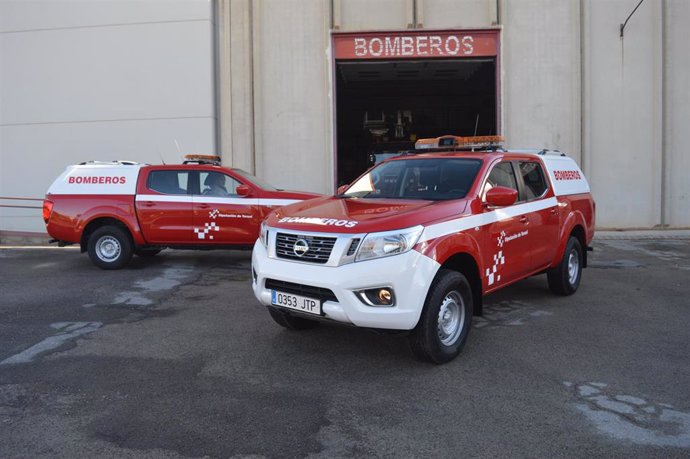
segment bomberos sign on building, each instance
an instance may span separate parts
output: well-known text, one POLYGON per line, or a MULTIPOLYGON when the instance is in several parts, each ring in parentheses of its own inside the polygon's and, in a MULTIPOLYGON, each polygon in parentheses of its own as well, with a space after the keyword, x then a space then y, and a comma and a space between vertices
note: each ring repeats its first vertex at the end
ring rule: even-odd
POLYGON ((402 58, 437 58, 460 57, 483 57, 496 56, 498 52, 498 31, 494 30, 459 31, 392 32, 388 33, 356 33, 334 34, 335 59, 379 59, 402 58))

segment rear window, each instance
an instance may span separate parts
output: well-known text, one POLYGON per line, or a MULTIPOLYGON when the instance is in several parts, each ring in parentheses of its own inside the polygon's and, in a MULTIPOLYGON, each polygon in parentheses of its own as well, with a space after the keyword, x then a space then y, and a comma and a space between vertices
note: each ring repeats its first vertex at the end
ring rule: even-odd
POLYGON ((396 160, 382 163, 361 177, 342 195, 343 197, 442 200, 463 198, 471 187, 481 166, 481 160, 457 158, 414 159, 396 160))
POLYGON ((164 170, 159 170, 157 171, 151 171, 148 177, 147 185, 149 189, 165 194, 187 194, 188 171, 164 170))
POLYGON ((547 186, 541 166, 535 162, 520 162, 519 168, 525 185, 524 195, 525 194, 524 199, 528 200, 540 197, 544 194, 547 189, 547 186))

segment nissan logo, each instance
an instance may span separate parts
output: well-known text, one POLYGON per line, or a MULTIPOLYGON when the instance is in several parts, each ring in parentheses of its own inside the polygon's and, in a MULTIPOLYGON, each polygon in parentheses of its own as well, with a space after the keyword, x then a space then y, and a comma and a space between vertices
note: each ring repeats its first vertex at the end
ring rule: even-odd
POLYGON ((308 251, 309 249, 309 245, 306 239, 298 239, 294 244, 293 248, 293 252, 297 257, 301 257, 305 255, 308 251))

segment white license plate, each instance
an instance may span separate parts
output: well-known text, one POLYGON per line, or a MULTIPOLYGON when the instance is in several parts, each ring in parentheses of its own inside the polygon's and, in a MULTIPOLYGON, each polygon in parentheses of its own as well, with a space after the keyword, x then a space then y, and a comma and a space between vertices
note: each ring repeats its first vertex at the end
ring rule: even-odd
POLYGON ((271 304, 292 309, 302 312, 317 315, 321 315, 321 304, 320 300, 282 292, 271 290, 271 304))

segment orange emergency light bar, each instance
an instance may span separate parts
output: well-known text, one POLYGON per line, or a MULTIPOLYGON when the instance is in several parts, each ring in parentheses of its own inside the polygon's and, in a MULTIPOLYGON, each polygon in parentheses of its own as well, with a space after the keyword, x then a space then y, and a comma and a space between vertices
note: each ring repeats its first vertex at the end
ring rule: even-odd
POLYGON ((217 155, 205 155, 193 154, 189 154, 184 156, 184 159, 188 161, 206 161, 219 162, 221 161, 221 157, 217 155))
POLYGON ((442 148, 465 147, 470 147, 493 146, 504 142, 504 137, 499 135, 485 136, 469 136, 465 137, 449 135, 445 135, 435 138, 431 138, 419 139, 415 144, 415 149, 431 149, 442 148))

